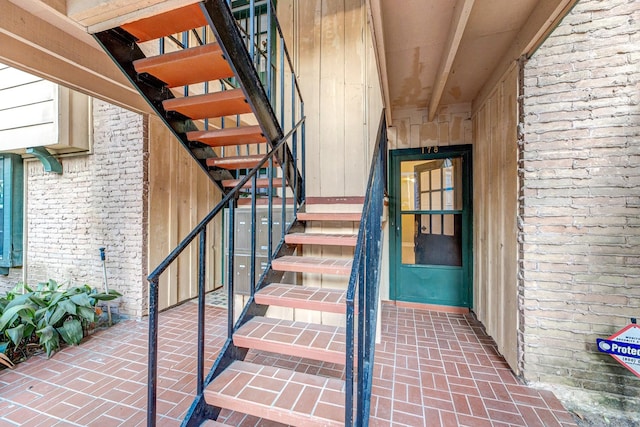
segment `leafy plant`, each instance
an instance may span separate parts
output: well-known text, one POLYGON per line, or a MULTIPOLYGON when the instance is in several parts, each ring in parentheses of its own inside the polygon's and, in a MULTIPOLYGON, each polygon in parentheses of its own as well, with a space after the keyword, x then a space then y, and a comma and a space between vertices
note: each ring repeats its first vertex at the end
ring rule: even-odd
POLYGON ((101 293, 87 285, 77 286, 66 289, 58 284, 54 279, 38 284, 35 290, 24 284, 19 285, 0 299, 0 338, 5 337, 10 340, 4 343, 0 341, 0 347, 5 344, 5 352, 8 343, 18 347, 23 340, 30 337, 35 333, 39 340, 39 344, 45 349, 48 357, 60 347, 60 338, 68 344, 73 345, 79 344, 83 337, 83 328, 98 321, 99 308, 95 306, 100 301, 110 301, 122 295, 116 292, 101 293))
POLYGON ((5 343, 1 343, 0 346, 0 363, 9 368, 13 368, 14 365, 10 358, 4 354, 9 343, 7 342, 5 343))

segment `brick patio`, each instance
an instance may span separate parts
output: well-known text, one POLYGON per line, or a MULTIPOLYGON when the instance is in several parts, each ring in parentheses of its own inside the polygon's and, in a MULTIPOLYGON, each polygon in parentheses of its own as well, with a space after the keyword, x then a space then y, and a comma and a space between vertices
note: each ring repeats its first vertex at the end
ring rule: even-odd
MULTIPOLYGON (((388 426, 575 426, 573 419, 551 392, 535 390, 519 383, 495 349, 493 341, 483 333, 481 326, 469 315, 449 314, 402 308, 386 303, 382 307, 382 340, 377 349, 371 416, 371 426, 388 426)), ((37 426, 138 426, 146 423, 146 323, 129 320, 93 335, 80 346, 66 348, 48 360, 42 355, 34 357, 11 370, 0 370, 0 427, 20 425, 37 426)), ((177 426, 191 403, 195 389, 196 304, 190 302, 162 313, 160 317, 158 415, 158 426, 177 426)), ((341 366, 293 357, 277 358, 270 353, 250 352, 248 361, 271 360, 275 365, 309 373, 320 372, 328 376, 341 376, 341 366)), ((226 314, 222 308, 207 306, 207 370, 224 341, 226 314)), ((239 414, 223 411, 219 420, 234 426, 260 426, 279 425, 239 414)))

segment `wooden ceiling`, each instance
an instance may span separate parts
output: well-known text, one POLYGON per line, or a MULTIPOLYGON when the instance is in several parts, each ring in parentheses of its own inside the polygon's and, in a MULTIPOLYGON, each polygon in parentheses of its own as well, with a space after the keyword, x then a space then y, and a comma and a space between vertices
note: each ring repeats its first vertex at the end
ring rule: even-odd
MULTIPOLYGON (((428 109, 431 120, 441 105, 476 102, 483 99, 509 65, 523 54, 531 52, 557 22, 577 0, 363 0, 367 3, 389 121, 397 110, 428 109)), ((0 61, 42 76, 51 80, 141 112, 149 109, 135 93, 123 76, 87 33, 109 28, 137 18, 192 3, 196 0, 8 0, 0 0, 0 61)))
POLYGON ((571 0, 404 0, 400 2, 381 0, 369 0, 375 39, 385 93, 385 103, 389 108, 389 120, 398 110, 429 109, 429 119, 433 120, 439 106, 462 103, 473 103, 484 97, 512 62, 522 55, 529 53, 538 45, 545 35, 570 8, 576 2, 571 0))

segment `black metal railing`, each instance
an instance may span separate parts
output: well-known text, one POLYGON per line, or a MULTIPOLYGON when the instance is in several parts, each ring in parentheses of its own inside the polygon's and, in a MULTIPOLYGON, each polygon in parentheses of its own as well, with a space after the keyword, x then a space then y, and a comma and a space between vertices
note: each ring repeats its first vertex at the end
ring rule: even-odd
POLYGON ((376 332, 379 301, 379 287, 382 246, 382 219, 386 189, 387 140, 384 111, 381 118, 371 166, 353 263, 347 293, 346 344, 345 426, 367 426, 369 419, 376 332), (354 412, 354 397, 357 404, 354 412), (357 336, 355 329, 357 323, 357 336))
MULTIPOLYGON (((156 418, 158 336, 158 322, 159 306, 158 301, 160 277, 166 270, 195 239, 199 236, 198 265, 198 325, 196 393, 200 398, 205 388, 204 363, 205 285, 204 279, 206 275, 206 231, 208 224, 222 212, 225 207, 229 207, 230 228, 233 229, 233 215, 241 189, 250 182, 254 193, 257 182, 257 174, 263 167, 274 168, 274 156, 285 149, 289 140, 299 131, 304 121, 303 117, 292 130, 266 154, 259 164, 250 170, 231 191, 226 194, 222 199, 161 263, 148 277, 149 285, 149 331, 148 376, 148 426, 154 426, 156 418)), ((230 273, 228 283, 228 338, 231 339, 234 330, 235 312, 234 302, 235 298, 233 276, 230 273)), ((229 244, 229 271, 233 271, 233 262, 234 240, 233 233, 230 233, 229 244)), ((252 229, 256 225, 256 214, 255 193, 252 202, 252 229)), ((287 205, 287 191, 282 191, 282 204, 287 205)), ((255 278, 251 281, 251 295, 255 293, 256 283, 255 278)), ((273 181, 283 179, 269 175, 270 186, 274 185, 273 181)), ((283 242, 286 230, 283 225, 280 238, 283 242)), ((255 272, 255 255, 251 260, 252 265, 251 270, 255 272)), ((269 205, 273 206, 273 198, 269 195, 269 205)), ((269 223, 273 223, 273 218, 269 218, 269 223)), ((255 233, 252 234, 255 243, 255 233)))
MULTIPOLYGON (((169 42, 176 49, 185 49, 210 42, 214 37, 219 42, 236 76, 230 79, 221 79, 219 83, 207 82, 182 87, 183 95, 208 93, 238 88, 243 89, 268 142, 279 141, 283 135, 291 130, 304 115, 304 103, 291 56, 285 42, 283 32, 276 15, 276 8, 271 0, 210 0, 202 3, 203 12, 208 18, 210 26, 189 30, 177 35, 170 35, 159 39, 158 52, 165 53, 169 42)), ((204 120, 204 129, 238 127, 249 124, 251 119, 238 115, 222 117, 215 121, 204 120)), ((296 184, 305 173, 304 143, 300 147, 301 153, 286 153, 292 166, 291 158, 296 157, 300 173, 295 173, 295 169, 285 170, 285 175, 296 184)), ((261 154, 261 144, 236 146, 235 153, 230 153, 224 146, 220 150, 220 156, 261 154)), ((304 185, 296 185, 297 195, 294 207, 296 211, 304 196, 304 185)), ((296 139, 300 136, 294 134, 293 149, 297 149, 296 139)), ((304 125, 300 133, 304 134, 304 125)), ((277 159, 283 161, 285 157, 277 159)))
MULTIPOLYGON (((149 325, 147 426, 155 426, 157 407, 159 282, 162 274, 194 240, 199 237, 198 264, 198 310, 196 398, 185 420, 186 425, 196 425, 199 419, 213 418, 210 407, 204 403, 203 393, 207 383, 215 376, 214 369, 205 377, 204 358, 205 315, 206 239, 207 226, 227 207, 229 238, 227 243, 228 263, 228 337, 225 349, 230 345, 236 324, 235 313, 234 259, 235 249, 234 219, 239 197, 249 195, 251 199, 251 240, 249 296, 253 296, 265 273, 257 277, 256 246, 257 201, 259 196, 266 200, 269 228, 274 222, 274 205, 281 202, 281 228, 277 237, 270 227, 268 239, 268 263, 265 272, 269 270, 270 261, 283 245, 287 222, 294 222, 298 207, 304 202, 305 152, 305 126, 304 105, 296 77, 272 3, 268 0, 268 28, 266 53, 255 51, 260 45, 261 33, 252 26, 246 31, 241 31, 227 0, 207 0, 200 5, 209 23, 209 27, 220 45, 236 77, 232 80, 220 81, 222 91, 234 86, 242 88, 262 130, 270 149, 256 166, 239 176, 240 181, 234 188, 226 192, 221 200, 159 265, 149 276, 149 325), (256 70, 266 58, 270 59, 266 78, 262 78, 256 70), (266 173, 267 189, 258 190, 258 179, 266 173)), ((194 39, 197 44, 207 43, 209 29, 204 28, 184 33, 179 37, 166 38, 181 49, 188 48, 194 39)), ((212 82, 207 82, 198 87, 184 87, 184 95, 198 91, 208 92, 212 82)), ((223 127, 230 122, 239 127, 242 117, 221 118, 214 126, 223 127)), ((265 6, 266 0, 246 2, 251 10, 265 6)), ((164 52, 166 40, 162 39, 159 46, 160 54, 164 52)), ((210 126, 209 120, 204 120, 205 130, 210 126)), ((250 12, 251 20, 255 19, 255 12, 250 12)), ((244 313, 236 322, 241 324, 244 313)), ((218 368, 223 368, 224 362, 218 368)))

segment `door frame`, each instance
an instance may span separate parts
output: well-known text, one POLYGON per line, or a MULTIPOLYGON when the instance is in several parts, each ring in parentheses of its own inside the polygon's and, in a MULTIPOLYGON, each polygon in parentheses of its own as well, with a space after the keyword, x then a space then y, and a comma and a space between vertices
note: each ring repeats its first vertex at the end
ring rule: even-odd
POLYGON ((398 249, 402 244, 401 238, 397 231, 396 224, 401 202, 398 196, 394 194, 399 186, 401 161, 442 159, 452 156, 461 156, 463 160, 463 184, 469 187, 463 191, 463 204, 468 207, 463 214, 463 224, 468 223, 468 230, 462 236, 463 266, 463 277, 468 292, 467 303, 463 307, 471 309, 473 305, 473 207, 473 190, 472 145, 438 146, 391 150, 389 157, 389 170, 388 174, 389 190, 389 279, 389 296, 390 300, 396 301, 399 293, 397 288, 398 284, 399 269, 401 265, 401 253, 398 249))

